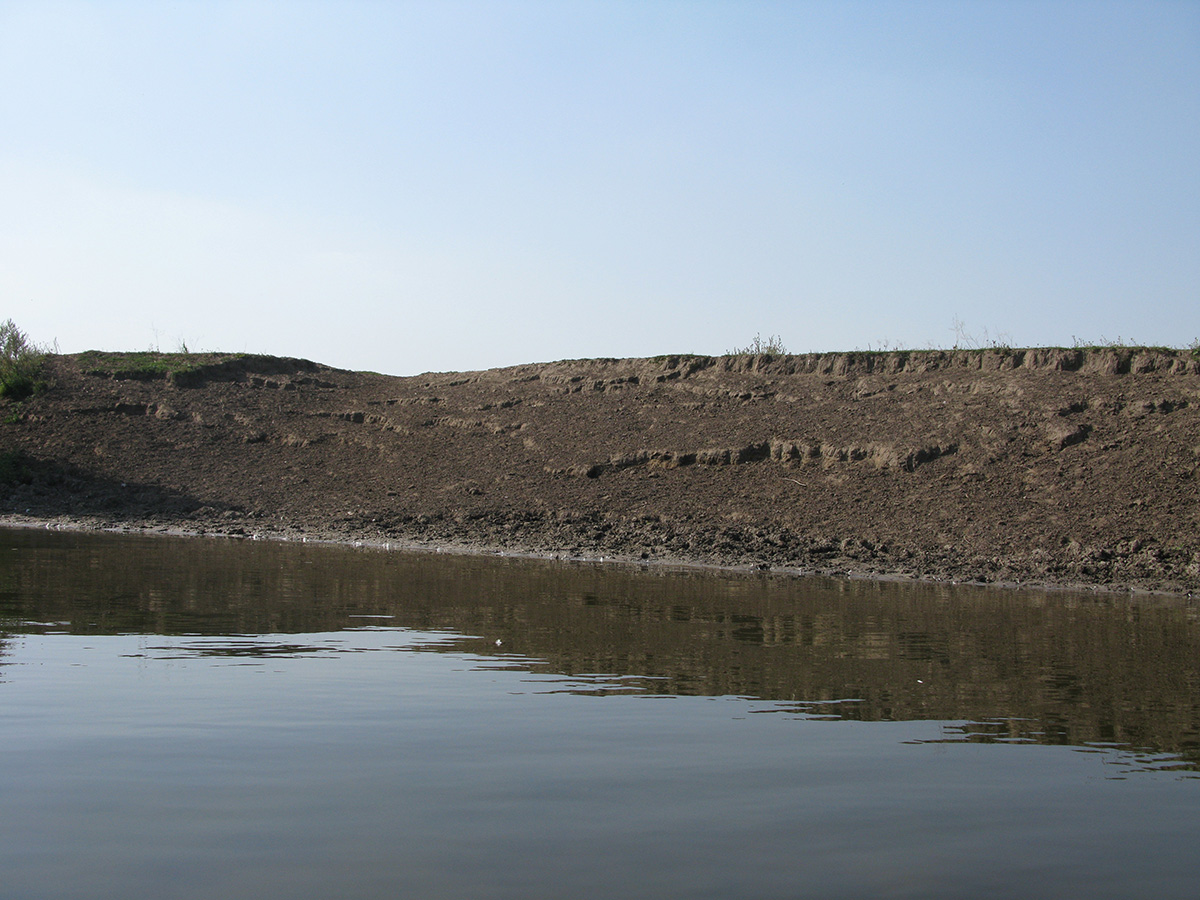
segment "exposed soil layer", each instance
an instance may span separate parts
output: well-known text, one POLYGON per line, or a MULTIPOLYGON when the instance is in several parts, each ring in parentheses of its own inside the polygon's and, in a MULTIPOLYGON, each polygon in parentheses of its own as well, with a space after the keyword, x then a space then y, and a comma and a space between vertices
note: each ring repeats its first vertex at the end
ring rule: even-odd
POLYGON ((1190 351, 1105 348, 580 360, 475 372, 396 377, 336 370, 305 360, 213 354, 157 357, 92 354, 48 357, 46 389, 23 401, 0 400, 0 512, 9 520, 255 536, 448 545, 469 549, 800 570, 808 572, 1190 592, 1200 590, 1200 363, 1190 351))

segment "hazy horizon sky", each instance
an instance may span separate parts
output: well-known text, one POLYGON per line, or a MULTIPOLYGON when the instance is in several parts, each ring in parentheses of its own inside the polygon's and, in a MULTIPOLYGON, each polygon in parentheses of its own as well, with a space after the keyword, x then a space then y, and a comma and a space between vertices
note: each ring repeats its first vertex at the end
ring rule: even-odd
POLYGON ((974 337, 1031 346, 1112 340, 1184 346, 1200 335, 1200 2, 477 2, 0 2, 0 315, 61 352, 190 348, 300 356, 342 367, 406 375, 570 358, 720 352, 775 334, 794 352, 952 345, 957 321, 974 337))

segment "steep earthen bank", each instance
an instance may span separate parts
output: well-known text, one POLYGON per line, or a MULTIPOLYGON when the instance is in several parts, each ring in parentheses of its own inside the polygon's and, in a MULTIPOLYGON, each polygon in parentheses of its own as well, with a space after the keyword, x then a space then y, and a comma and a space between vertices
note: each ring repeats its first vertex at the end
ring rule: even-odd
POLYGON ((22 402, 0 401, 0 511, 14 520, 73 521, 96 527, 175 528, 189 531, 462 545, 482 549, 945 579, 1082 585, 1186 592, 1200 590, 1200 363, 1190 351, 1105 348, 963 351, 583 360, 401 378, 336 370, 303 360, 227 355, 82 354, 48 359, 48 389, 22 402))

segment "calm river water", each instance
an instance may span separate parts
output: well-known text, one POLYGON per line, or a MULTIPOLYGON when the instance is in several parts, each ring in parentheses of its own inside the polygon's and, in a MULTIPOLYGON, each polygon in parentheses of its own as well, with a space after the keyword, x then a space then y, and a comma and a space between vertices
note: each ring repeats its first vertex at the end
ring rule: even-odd
POLYGON ((7 898, 607 898, 1116 897, 1195 898, 1200 879, 1200 609, 1191 601, 690 573, 303 545, 0 530, 0 896, 7 898))

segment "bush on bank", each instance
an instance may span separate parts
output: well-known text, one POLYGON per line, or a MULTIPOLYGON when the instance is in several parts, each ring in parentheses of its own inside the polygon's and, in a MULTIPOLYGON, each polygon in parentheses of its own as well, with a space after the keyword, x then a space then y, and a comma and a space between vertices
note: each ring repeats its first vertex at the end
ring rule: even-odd
POLYGON ((38 387, 37 378, 41 371, 47 351, 29 340, 25 333, 18 328, 12 320, 8 319, 0 325, 0 396, 19 400, 33 393, 38 387))

